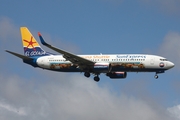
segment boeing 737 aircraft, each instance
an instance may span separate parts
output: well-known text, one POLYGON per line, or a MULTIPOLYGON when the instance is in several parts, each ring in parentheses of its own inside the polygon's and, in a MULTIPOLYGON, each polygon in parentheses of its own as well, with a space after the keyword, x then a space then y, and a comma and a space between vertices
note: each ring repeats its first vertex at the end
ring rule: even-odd
POLYGON ((66 51, 53 46, 47 43, 43 38, 40 33, 38 33, 41 43, 47 47, 63 55, 57 55, 44 51, 30 32, 26 27, 22 27, 20 28, 22 39, 22 41, 24 49, 24 55, 19 54, 11 51, 6 50, 6 52, 10 53, 22 59, 24 63, 26 63, 33 66, 34 67, 40 67, 40 68, 54 71, 65 72, 83 72, 85 77, 90 77, 91 74, 95 75, 94 76, 94 80, 98 82, 100 80, 99 76, 102 72, 103 73, 107 76, 113 79, 118 78, 126 78, 127 74, 127 72, 155 72, 155 77, 157 80, 159 73, 163 73, 167 70, 175 66, 174 65, 174 64, 166 59, 166 58, 160 56, 143 54, 110 54, 88 55, 76 55, 72 53, 66 51))

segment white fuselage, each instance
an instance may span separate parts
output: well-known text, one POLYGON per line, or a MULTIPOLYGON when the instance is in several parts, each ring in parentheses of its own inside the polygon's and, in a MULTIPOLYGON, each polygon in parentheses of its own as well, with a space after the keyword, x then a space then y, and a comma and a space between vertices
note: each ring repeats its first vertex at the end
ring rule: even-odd
MULTIPOLYGON (((77 55, 79 56, 92 61, 96 63, 95 65, 96 67, 96 64, 104 64, 105 67, 107 63, 110 64, 111 64, 112 68, 111 70, 115 72, 121 71, 130 72, 155 72, 160 73, 173 67, 174 65, 173 63, 169 61, 165 58, 160 56, 153 55, 139 54, 114 54, 110 55, 106 54, 100 55, 77 55)), ((51 55, 49 56, 44 56, 37 58, 37 65, 42 68, 52 70, 64 72, 83 72, 83 69, 79 68, 80 67, 76 65, 71 63, 70 61, 66 61, 66 59, 61 55, 51 55)), ((98 72, 106 72, 104 73, 108 72, 103 70, 101 71, 98 72)))

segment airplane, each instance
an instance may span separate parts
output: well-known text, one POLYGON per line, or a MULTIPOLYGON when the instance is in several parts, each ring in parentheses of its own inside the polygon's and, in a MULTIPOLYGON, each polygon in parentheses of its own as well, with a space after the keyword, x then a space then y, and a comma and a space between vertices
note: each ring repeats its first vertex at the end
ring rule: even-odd
POLYGON ((98 82, 100 80, 99 75, 103 73, 107 76, 112 79, 117 79, 126 78, 127 76, 127 72, 155 72, 155 76, 154 76, 157 80, 159 72, 160 73, 164 73, 165 71, 174 67, 174 63, 173 63, 169 61, 165 58, 160 56, 155 55, 143 54, 107 54, 85 55, 76 55, 70 52, 60 49, 49 44, 44 40, 40 32, 38 32, 38 35, 42 44, 47 47, 61 54, 62 55, 58 55, 47 52, 41 48, 41 47, 34 37, 28 29, 27 27, 21 27, 20 29, 21 33, 23 46, 24 50, 24 55, 7 50, 5 51, 16 56, 22 59, 24 63, 31 65, 34 67, 38 67, 43 69, 61 72, 83 72, 85 77, 90 77, 92 73, 94 76, 94 81, 98 82))

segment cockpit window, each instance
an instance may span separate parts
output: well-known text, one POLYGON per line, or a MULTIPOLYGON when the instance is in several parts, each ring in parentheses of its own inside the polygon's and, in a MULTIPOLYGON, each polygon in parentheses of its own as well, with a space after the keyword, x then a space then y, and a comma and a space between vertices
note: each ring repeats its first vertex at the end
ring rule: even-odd
POLYGON ((160 59, 160 61, 169 61, 166 59, 160 59))

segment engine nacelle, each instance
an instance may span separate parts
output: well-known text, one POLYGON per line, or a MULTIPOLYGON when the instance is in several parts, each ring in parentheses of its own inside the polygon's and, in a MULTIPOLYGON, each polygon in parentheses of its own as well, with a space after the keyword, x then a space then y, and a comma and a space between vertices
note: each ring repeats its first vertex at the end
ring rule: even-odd
POLYGON ((115 79, 118 78, 116 79, 121 78, 126 78, 127 76, 127 72, 115 72, 111 73, 107 73, 106 75, 110 77, 111 79, 115 79))
POLYGON ((94 66, 93 71, 96 72, 105 72, 106 73, 111 71, 111 64, 107 63, 95 63, 94 66))

